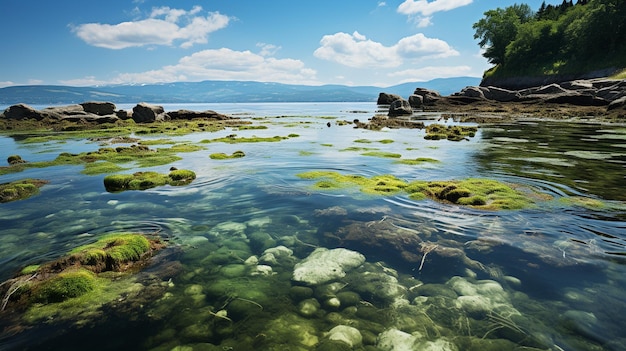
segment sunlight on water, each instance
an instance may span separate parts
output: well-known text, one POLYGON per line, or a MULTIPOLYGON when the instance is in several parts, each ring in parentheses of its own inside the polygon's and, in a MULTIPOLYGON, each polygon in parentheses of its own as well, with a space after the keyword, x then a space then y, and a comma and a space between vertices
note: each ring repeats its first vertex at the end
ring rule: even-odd
MULTIPOLYGON (((116 297, 77 316, 66 317, 60 312, 26 321, 0 316, 0 350, 44 349, 225 350, 331 350, 349 342, 354 350, 618 350, 626 347, 623 331, 625 318, 626 195, 623 190, 626 153, 617 143, 624 138, 623 126, 528 122, 482 127, 470 141, 425 141, 423 129, 372 131, 337 125, 335 121, 371 118, 377 107, 370 104, 317 104, 166 105, 166 109, 216 110, 266 125, 268 129, 218 131, 170 138, 204 146, 203 150, 179 154, 182 159, 166 165, 143 168, 131 165, 124 173, 151 170, 166 172, 171 167, 194 170, 197 178, 187 186, 164 186, 141 191, 105 192, 102 175, 81 175, 82 166, 57 166, 1 175, 1 183, 32 177, 50 180, 38 195, 26 200, 0 204, 0 277, 9 279, 26 266, 52 260, 111 232, 140 232, 160 236, 170 247, 153 259, 153 264, 132 278, 120 279, 116 297), (460 180, 473 177, 495 179, 515 186, 536 201, 534 207, 520 210, 488 211, 426 199, 411 199, 404 191, 386 196, 366 194, 356 186, 338 190, 313 188, 317 180, 299 178, 297 174, 313 170, 367 177, 390 174, 404 181, 460 180), (243 143, 202 143, 233 134, 239 137, 293 136, 279 142, 243 143), (397 159, 363 155, 367 150, 401 154, 400 159, 430 158, 434 161, 412 165, 397 163, 397 159), (231 153, 241 150, 246 157, 224 160, 209 159, 210 153, 231 153), (310 269, 320 271, 305 279, 310 269)), ((0 136, 3 158, 15 153, 32 162, 53 159, 58 153, 97 150, 99 144, 83 140, 26 144, 10 136, 0 136)))

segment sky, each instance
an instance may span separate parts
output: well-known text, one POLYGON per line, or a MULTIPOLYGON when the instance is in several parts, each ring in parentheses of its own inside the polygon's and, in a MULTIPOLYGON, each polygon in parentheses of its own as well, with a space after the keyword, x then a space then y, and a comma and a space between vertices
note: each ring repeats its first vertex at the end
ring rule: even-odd
MULTIPOLYGON (((0 54, 0 87, 19 85, 49 85, 98 86, 114 84, 145 84, 213 80, 231 80, 313 85, 336 84, 355 86, 364 85, 385 87, 403 83, 462 76, 479 77, 490 67, 475 39, 472 25, 482 18, 485 11, 524 2, 536 11, 543 0, 386 0, 106 0, 0 0, 0 42, 3 48, 0 54)), ((560 4, 561 0, 553 0, 546 4, 560 4)))

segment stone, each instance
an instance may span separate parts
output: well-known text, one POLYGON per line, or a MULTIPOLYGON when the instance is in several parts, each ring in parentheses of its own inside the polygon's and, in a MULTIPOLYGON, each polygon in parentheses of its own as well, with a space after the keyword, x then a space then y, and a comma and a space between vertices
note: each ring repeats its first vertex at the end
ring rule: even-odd
POLYGON ((40 120, 44 117, 35 109, 28 105, 24 104, 16 104, 18 105, 13 105, 7 108, 3 113, 4 117, 7 119, 15 119, 19 120, 28 119, 33 119, 40 120))
POLYGON ((195 118, 202 119, 225 120, 230 119, 230 117, 216 112, 211 110, 201 111, 179 110, 175 111, 171 111, 166 114, 173 120, 177 120, 181 119, 186 120, 197 119, 195 118))
POLYGON ((93 101, 89 102, 85 102, 80 104, 85 112, 95 114, 101 116, 110 115, 114 115, 116 107, 114 103, 108 102, 100 102, 93 101))
POLYGON ((509 90, 492 86, 484 88, 483 92, 486 99, 493 100, 501 102, 505 102, 516 101, 518 100, 520 96, 518 92, 516 91, 509 90))
POLYGON ((609 104, 608 109, 608 110, 625 109, 626 109, 626 96, 625 96, 613 101, 609 104))
POLYGON ((413 94, 416 95, 422 96, 424 105, 431 105, 435 103, 441 99, 443 97, 437 91, 429 89, 421 88, 416 88, 413 94))
POLYGON ((348 326, 344 325, 338 325, 333 328, 328 332, 327 337, 329 340, 340 341, 348 345, 353 348, 362 345, 362 336, 359 330, 353 327, 348 326))
POLYGON ((402 99, 400 99, 393 101, 390 105, 388 111, 388 116, 391 117, 401 116, 406 115, 410 115, 413 113, 411 104, 406 100, 402 99))
POLYGON ((390 94, 382 92, 379 95, 377 102, 378 105, 389 105, 394 101, 402 98, 401 96, 394 94, 390 94))
POLYGON ((419 95, 412 94, 411 96, 410 94, 408 101, 411 107, 414 108, 421 108, 423 105, 423 96, 419 95))
POLYGON ((417 342, 418 337, 394 328, 391 328, 379 334, 376 346, 382 351, 411 351, 418 349, 414 347, 417 342))
POLYGON ((136 105, 133 109, 132 119, 137 123, 149 123, 157 121, 161 121, 169 119, 169 116, 166 115, 162 106, 153 105, 142 102, 136 105))
POLYGON ((313 298, 309 298, 302 301, 298 304, 298 312, 301 316, 309 318, 309 317, 313 317, 318 312, 320 308, 320 304, 317 300, 313 298))
POLYGON ((365 257, 356 251, 340 248, 330 250, 323 248, 318 248, 311 253, 307 258, 295 265, 292 280, 309 285, 317 285, 321 284, 345 277, 346 272, 362 265, 365 261, 365 257))
POLYGON ((412 108, 410 104, 407 100, 403 99, 397 99, 391 103, 388 112, 388 116, 392 117, 404 115, 412 115, 413 113, 412 108))

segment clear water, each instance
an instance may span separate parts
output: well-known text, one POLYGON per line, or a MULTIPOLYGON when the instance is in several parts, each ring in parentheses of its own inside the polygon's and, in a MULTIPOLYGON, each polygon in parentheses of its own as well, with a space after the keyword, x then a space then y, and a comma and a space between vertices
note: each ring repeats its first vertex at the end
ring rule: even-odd
MULTIPOLYGON (((156 233, 171 244, 147 271, 131 278, 134 287, 91 311, 69 319, 51 316, 26 327, 14 321, 1 321, 0 349, 103 350, 315 350, 327 341, 326 333, 338 324, 358 328, 364 341, 353 349, 390 350, 386 337, 397 343, 409 337, 415 350, 435 345, 444 350, 538 349, 565 350, 620 350, 625 348, 626 228, 626 130, 623 126, 560 122, 522 122, 482 127, 474 138, 461 142, 423 140, 424 131, 406 129, 371 131, 335 125, 336 120, 368 119, 378 110, 370 103, 309 104, 165 105, 166 111, 182 108, 193 110, 211 109, 269 126, 264 130, 227 130, 171 138, 193 142, 230 135, 251 136, 300 135, 280 142, 239 144, 206 143, 207 150, 178 154, 184 159, 165 166, 137 170, 167 171, 171 166, 195 171, 198 178, 189 185, 109 194, 103 187, 103 175, 89 176, 80 173, 82 166, 53 167, 0 176, 0 183, 26 178, 50 179, 37 197, 0 205, 0 279, 8 279, 25 266, 53 259, 104 234, 121 230, 156 233), (523 185, 551 197, 531 210, 485 212, 427 200, 415 201, 405 196, 367 196, 354 189, 329 192, 312 190, 313 181, 298 178, 296 174, 312 169, 368 176, 390 173, 404 180, 442 180, 482 177, 523 185), (313 296, 321 305, 316 313, 305 316, 292 274, 295 265, 317 248, 347 248, 365 254, 366 263, 332 284, 312 287, 313 296), (360 155, 364 151, 346 151, 350 147, 365 147, 402 154, 403 158, 431 157, 441 162, 402 166, 391 159, 360 155), (272 268, 272 275, 252 275, 255 266, 243 262, 253 255, 272 268), (292 251, 291 256, 263 261, 264 250, 282 245, 292 251), (343 301, 339 307, 328 306, 329 298, 341 292, 358 294, 358 302, 343 301), (247 156, 232 160, 211 160, 209 153, 231 152, 242 150, 247 156), (603 206, 583 206, 598 199, 603 206)), ((0 137, 1 159, 15 153, 30 161, 54 159, 60 152, 94 150, 101 146, 86 140, 29 144, 7 135, 0 137)))

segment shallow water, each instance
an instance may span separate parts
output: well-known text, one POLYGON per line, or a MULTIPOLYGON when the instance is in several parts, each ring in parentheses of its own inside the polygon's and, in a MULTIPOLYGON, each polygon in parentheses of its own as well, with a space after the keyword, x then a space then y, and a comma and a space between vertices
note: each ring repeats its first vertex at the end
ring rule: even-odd
MULTIPOLYGON (((459 142, 424 140, 424 130, 369 131, 335 124, 337 120, 368 119, 378 108, 368 103, 299 104, 165 105, 165 109, 215 110, 269 126, 263 130, 226 130, 170 138, 194 142, 235 134, 239 137, 299 135, 277 143, 203 144, 207 150, 178 154, 184 159, 165 166, 127 169, 166 172, 171 166, 196 171, 197 179, 189 185, 118 193, 105 192, 102 175, 81 175, 82 166, 49 167, 0 176, 0 183, 26 178, 50 179, 39 195, 26 200, 0 204, 0 277, 5 280, 27 265, 53 259, 104 234, 121 230, 155 233, 170 243, 170 249, 147 271, 136 277, 134 290, 122 290, 120 297, 89 313, 66 319, 52 315, 18 332, 4 321, 0 350, 29 349, 248 350, 314 350, 327 341, 326 333, 338 324, 358 328, 364 340, 353 349, 390 350, 390 343, 409 338, 415 350, 438 344, 442 350, 499 350, 508 349, 619 350, 625 348, 626 309, 624 305, 626 238, 626 196, 624 192, 626 128, 622 126, 561 122, 523 122, 481 127, 475 137, 459 142), (428 200, 414 201, 403 195, 371 196, 354 189, 321 191, 311 188, 315 181, 298 178, 296 174, 311 170, 327 170, 366 176, 392 174, 404 180, 444 180, 483 177, 520 185, 540 194, 536 208, 501 212, 482 211, 428 200), (332 249, 342 247, 364 254, 367 262, 334 282, 312 287, 311 296, 301 297, 292 278, 294 267, 318 247, 332 249), (397 153, 406 158, 430 157, 441 162, 416 165, 394 164, 394 159, 366 156, 354 147, 397 153), (211 160, 207 155, 217 152, 229 153, 244 150, 246 157, 230 160, 211 160), (303 301, 312 299, 320 304, 318 311, 308 316, 302 310, 303 301), (292 253, 270 259, 263 251, 282 246, 292 253), (357 294, 357 301, 342 300, 340 306, 330 306, 330 297, 357 294), (274 274, 257 274, 257 265, 246 261, 253 255, 274 274)), ((84 140, 24 144, 17 138, 0 136, 1 158, 17 153, 28 161, 50 160, 60 153, 96 150, 100 145, 84 140)))

